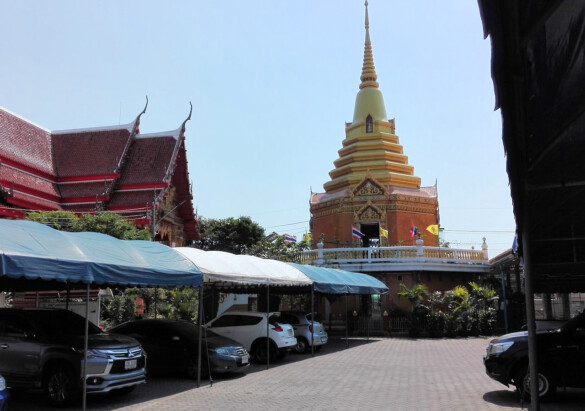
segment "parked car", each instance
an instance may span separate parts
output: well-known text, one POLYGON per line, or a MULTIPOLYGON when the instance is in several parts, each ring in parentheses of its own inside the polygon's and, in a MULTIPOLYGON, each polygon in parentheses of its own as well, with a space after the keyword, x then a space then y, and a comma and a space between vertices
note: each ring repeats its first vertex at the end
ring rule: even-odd
POLYGON ((9 392, 6 383, 6 381, 2 375, 0 375, 0 411, 7 411, 8 409, 8 404, 9 392))
POLYGON ((292 325, 279 322, 279 313, 243 312, 228 312, 220 315, 206 324, 207 328, 222 336, 233 339, 243 345, 254 357, 259 362, 263 362, 272 361, 295 347, 297 343, 292 325), (268 345, 266 339, 267 333, 267 327, 269 340, 268 345))
MULTIPOLYGON (((85 318, 68 310, 44 309, 15 309, 1 308, 0 313, 0 371, 9 387, 36 388, 43 388, 51 405, 66 406, 79 399, 83 386, 82 369, 85 345, 85 318)), ((106 333, 90 322, 88 330, 87 377, 87 393, 103 393, 113 391, 120 393, 130 392, 137 385, 145 382, 146 374, 145 365, 146 359, 141 346, 135 339, 125 336, 106 333)))
MULTIPOLYGON (((538 381, 539 397, 543 399, 549 398, 554 395, 557 387, 585 387, 585 324, 585 312, 575 317, 556 330, 537 331, 536 337, 539 369, 538 381)), ((487 347, 487 351, 484 361, 486 372, 493 379, 507 386, 511 384, 515 385, 521 393, 529 397, 530 393, 530 378, 528 370, 528 333, 524 331, 504 335, 492 340, 487 347)))
POLYGON ((293 326, 295 336, 297 339, 297 344, 294 349, 301 354, 310 350, 312 340, 314 343, 315 350, 319 350, 328 340, 328 335, 325 330, 322 323, 315 320, 313 322, 311 313, 298 312, 292 311, 284 311, 280 313, 280 321, 289 324, 293 326))
MULTIPOLYGON (((181 373, 191 378, 197 378, 199 327, 191 322, 165 319, 147 319, 127 322, 112 328, 111 332, 127 335, 137 339, 141 344, 148 356, 147 372, 163 374, 170 373, 181 373)), ((222 373, 242 371, 249 366, 249 354, 241 344, 233 340, 219 335, 210 330, 204 330, 202 341, 203 352, 208 354, 202 356, 201 374, 205 376, 222 373)))

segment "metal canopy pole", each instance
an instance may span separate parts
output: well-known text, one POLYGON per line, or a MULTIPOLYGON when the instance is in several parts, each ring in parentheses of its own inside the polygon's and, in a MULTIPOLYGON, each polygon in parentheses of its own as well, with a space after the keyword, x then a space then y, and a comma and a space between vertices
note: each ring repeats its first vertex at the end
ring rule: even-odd
POLYGON ((345 303, 346 321, 345 327, 346 337, 346 348, 348 348, 348 317, 347 302, 348 294, 345 294, 345 303))
POLYGON ((202 341, 203 325, 202 327, 203 319, 203 281, 199 291, 199 308, 198 317, 199 323, 198 350, 197 381, 197 388, 199 388, 201 384, 201 362, 202 354, 201 350, 202 346, 202 341))
POLYGON ((314 357, 314 325, 315 321, 314 300, 314 287, 312 284, 311 289, 311 319, 312 323, 311 330, 311 356, 314 357))
POLYGON ((89 319, 89 286, 89 282, 86 287, 86 296, 85 315, 84 348, 84 354, 82 370, 83 385, 82 402, 82 407, 83 411, 87 410, 86 409, 86 405, 87 383, 87 357, 88 349, 89 319))
POLYGON ((267 312, 266 331, 267 343, 266 364, 266 369, 270 368, 269 367, 270 357, 270 349, 269 328, 269 318, 270 314, 269 293, 269 284, 267 284, 267 306, 266 308, 267 312))
POLYGON ((154 292, 154 319, 156 319, 157 315, 157 295, 158 287, 155 287, 154 292))
POLYGON ((504 312, 505 330, 507 334, 508 332, 509 327, 508 322, 507 303, 506 290, 505 279, 505 275, 501 263, 499 267, 500 268, 501 276, 503 304, 504 304, 504 312))
POLYGON ((523 230, 522 242, 523 246, 524 269, 525 275, 525 291, 526 311, 528 335, 529 367, 530 379, 531 409, 534 411, 540 411, 540 399, 538 395, 538 364, 537 351, 536 330, 534 304, 534 297, 532 277, 530 249, 529 245, 530 237, 526 222, 525 222, 523 230))

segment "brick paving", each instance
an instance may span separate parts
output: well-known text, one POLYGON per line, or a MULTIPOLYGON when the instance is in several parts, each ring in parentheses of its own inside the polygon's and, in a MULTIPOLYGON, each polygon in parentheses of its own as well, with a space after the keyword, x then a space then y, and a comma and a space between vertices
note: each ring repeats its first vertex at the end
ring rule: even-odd
MULTIPOLYGON (((215 379, 212 385, 204 380, 200 388, 196 388, 193 381, 176 377, 154 377, 127 396, 89 396, 87 410, 239 410, 468 410, 530 410, 529 402, 522 407, 516 392, 492 380, 485 374, 482 359, 489 338, 480 337, 463 339, 413 339, 403 338, 339 339, 333 338, 316 356, 292 354, 270 366, 254 364, 243 374, 215 379)), ((554 403, 540 404, 543 411, 568 411, 585 409, 585 390, 560 391, 554 403)), ((49 410, 40 393, 20 392, 11 397, 10 410, 49 410)))

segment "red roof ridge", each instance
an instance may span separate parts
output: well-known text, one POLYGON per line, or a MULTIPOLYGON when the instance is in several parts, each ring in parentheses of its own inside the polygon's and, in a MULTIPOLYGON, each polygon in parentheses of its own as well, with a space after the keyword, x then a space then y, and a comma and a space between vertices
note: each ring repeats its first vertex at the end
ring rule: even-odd
POLYGON ((0 110, 1 110, 23 121, 24 121, 33 126, 48 133, 51 133, 51 131, 35 123, 28 119, 9 110, 1 106, 0 105, 0 110))
POLYGON ((108 131, 125 129, 131 134, 133 130, 136 122, 135 120, 123 125, 106 126, 87 128, 83 128, 63 130, 53 131, 50 133, 55 136, 61 135, 74 134, 89 132, 108 131))

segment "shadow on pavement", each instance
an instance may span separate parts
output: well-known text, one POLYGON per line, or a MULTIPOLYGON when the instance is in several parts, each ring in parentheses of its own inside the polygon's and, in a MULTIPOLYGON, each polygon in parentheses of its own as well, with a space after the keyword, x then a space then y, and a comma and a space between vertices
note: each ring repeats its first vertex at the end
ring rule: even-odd
POLYGON ((519 408, 521 404, 519 396, 517 392, 512 390, 508 390, 504 389, 504 390, 493 391, 485 393, 483 397, 484 401, 497 405, 505 407, 515 408, 519 408))
MULTIPOLYGON (((344 338, 330 337, 328 343, 322 346, 320 350, 314 352, 314 357, 312 357, 311 352, 301 353, 291 352, 269 364, 269 368, 278 367, 289 363, 303 361, 309 361, 313 358, 320 357, 336 353, 344 350, 353 348, 367 344, 373 343, 380 340, 379 338, 369 338, 349 337, 348 339, 344 338)), ((259 363, 252 361, 251 366, 244 372, 247 374, 258 372, 266 370, 266 364, 259 363)))
MULTIPOLYGON (((147 378, 147 383, 139 386, 132 392, 124 395, 106 394, 87 395, 87 410, 110 410, 127 406, 137 407, 141 403, 150 401, 181 393, 196 388, 196 381, 187 378, 171 376, 152 376, 147 378)), ((56 408, 49 406, 43 392, 39 390, 11 390, 11 395, 9 401, 9 411, 31 411, 29 410, 41 411, 56 410, 56 408)), ((214 378, 213 384, 228 379, 235 379, 245 377, 245 372, 222 375, 214 378)), ((201 380, 201 388, 210 386, 210 380, 201 380)), ((72 407, 66 409, 81 409, 81 402, 72 407)))
MULTIPOLYGON (((131 393, 124 395, 113 395, 109 394, 91 395, 87 396, 87 410, 110 410, 125 407, 137 407, 142 403, 181 393, 196 388, 196 381, 182 377, 158 376, 148 376, 147 383, 139 386, 131 393)), ((48 405, 43 392, 39 390, 20 390, 11 392, 11 397, 9 401, 9 411, 27 411, 31 410, 46 411, 56 409, 48 405)), ((322 349, 315 353, 315 357, 324 356, 378 341, 379 338, 354 337, 346 338, 332 337, 322 349)), ((265 364, 252 363, 246 370, 241 373, 226 374, 214 377, 212 382, 208 380, 201 380, 201 388, 209 387, 213 384, 219 384, 223 381, 245 378, 246 374, 267 370, 265 364)), ((304 361, 309 361, 313 358, 310 353, 303 354, 291 353, 269 365, 270 368, 277 367, 293 362, 304 361)), ((69 409, 80 409, 77 405, 69 409)))
MULTIPOLYGON (((554 398, 548 401, 539 403, 541 411, 580 411, 585 409, 585 389, 569 389, 565 390, 560 388, 554 398)), ((512 389, 508 390, 503 390, 493 391, 485 393, 483 397, 485 401, 499 406, 525 410, 530 411, 531 409, 530 401, 526 401, 522 405, 518 392, 512 389)))

